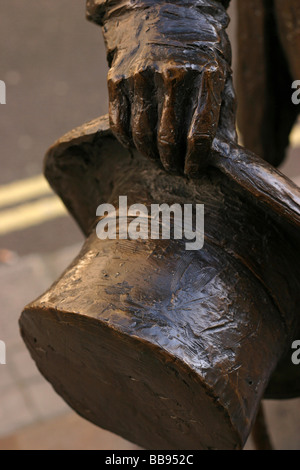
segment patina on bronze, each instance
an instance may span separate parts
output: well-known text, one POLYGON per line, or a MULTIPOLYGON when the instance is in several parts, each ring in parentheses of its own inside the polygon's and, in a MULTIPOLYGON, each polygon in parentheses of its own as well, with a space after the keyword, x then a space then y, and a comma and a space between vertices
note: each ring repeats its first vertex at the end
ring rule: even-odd
POLYGON ((146 0, 99 0, 89 0, 87 4, 88 18, 101 25, 106 45, 109 68, 108 78, 110 126, 116 137, 126 146, 134 146, 143 154, 153 159, 159 159, 166 170, 174 172, 184 172, 190 176, 196 176, 203 167, 208 163, 212 142, 217 132, 229 140, 236 140, 235 119, 235 101, 231 73, 231 47, 226 31, 229 19, 224 5, 230 3, 213 0, 178 0, 168 1, 146 0))
MULTIPOLYGON (((110 118, 100 118, 67 134, 49 150, 45 162, 45 176, 88 237, 79 255, 48 291, 25 308, 20 320, 22 336, 39 368, 55 389, 79 414, 97 424, 149 449, 241 449, 251 431, 262 397, 287 398, 300 396, 300 369, 291 362, 290 349, 293 339, 300 337, 299 301, 300 297, 300 190, 268 163, 236 144, 234 94, 231 83, 230 49, 225 30, 227 25, 226 2, 208 0, 156 2, 152 0, 95 0, 87 2, 89 15, 102 26, 108 50, 109 66, 110 118), (203 250, 187 252, 183 240, 99 240, 96 235, 96 208, 107 201, 117 207, 119 195, 127 195, 129 203, 205 204, 205 244, 203 250)), ((264 159, 274 162, 278 157, 271 153, 264 159)))
POLYGON ((25 341, 42 374, 50 381, 58 393, 81 415, 95 423, 147 448, 158 449, 233 449, 242 447, 251 429, 261 397, 297 397, 300 392, 300 369, 291 364, 289 348, 293 337, 300 335, 298 306, 300 298, 300 191, 271 166, 239 147, 232 148, 214 140, 214 165, 198 179, 189 180, 181 176, 167 174, 161 167, 138 153, 126 151, 112 136, 107 119, 99 119, 62 138, 47 154, 45 171, 48 179, 86 234, 87 240, 80 254, 50 290, 26 308, 21 316, 21 330, 25 341), (205 203, 205 247, 197 252, 187 252, 181 240, 98 240, 95 231, 97 206, 104 201, 116 205, 120 194, 128 194, 128 203, 205 203))
MULTIPOLYGON (((208 161, 211 144, 216 132, 221 132, 231 140, 235 140, 235 103, 231 77, 231 50, 226 31, 228 17, 225 9, 231 2, 218 0, 87 0, 88 18, 101 26, 107 47, 107 54, 109 66, 110 120, 112 129, 118 139, 126 145, 135 145, 143 154, 160 159, 168 171, 184 170, 189 175, 197 174, 208 161), (199 151, 202 156, 199 162, 199 151)), ((277 167, 284 159, 289 142, 289 134, 299 114, 299 108, 291 102, 291 83, 300 78, 300 4, 298 0, 238 0, 238 69, 237 73, 238 109, 238 121, 245 146, 258 155, 277 167)))

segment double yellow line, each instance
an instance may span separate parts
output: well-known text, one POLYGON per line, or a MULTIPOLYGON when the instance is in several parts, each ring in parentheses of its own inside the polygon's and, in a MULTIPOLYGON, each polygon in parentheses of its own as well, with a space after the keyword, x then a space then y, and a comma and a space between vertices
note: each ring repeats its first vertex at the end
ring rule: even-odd
MULTIPOLYGON (((2 235, 25 229, 29 227, 38 225, 46 221, 66 216, 68 211, 58 197, 56 197, 42 174, 34 177, 14 182, 0 187, 0 235, 2 235)), ((290 142, 292 147, 300 147, 300 127, 298 124, 291 133, 290 142)))
POLYGON ((38 225, 44 222, 61 217, 66 216, 67 212, 65 207, 58 197, 54 195, 52 190, 42 174, 34 177, 14 182, 0 187, 0 235, 7 234, 16 231, 25 229, 29 227, 38 225), (14 205, 16 207, 7 208, 14 205), (37 200, 29 202, 33 199, 37 200))

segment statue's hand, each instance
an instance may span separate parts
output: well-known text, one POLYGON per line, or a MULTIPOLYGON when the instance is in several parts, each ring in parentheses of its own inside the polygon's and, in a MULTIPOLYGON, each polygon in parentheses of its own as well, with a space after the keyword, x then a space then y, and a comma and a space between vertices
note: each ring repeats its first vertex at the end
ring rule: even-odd
POLYGON ((224 139, 235 140, 235 101, 231 78, 231 49, 225 29, 228 21, 225 9, 215 1, 206 1, 215 6, 193 8, 176 4, 166 4, 143 10, 137 9, 121 16, 113 16, 105 23, 103 28, 107 46, 110 68, 108 76, 110 125, 115 135, 126 146, 134 146, 143 154, 151 158, 160 160, 166 170, 174 172, 183 171, 189 176, 197 176, 202 168, 208 164, 212 142, 217 133, 224 139))

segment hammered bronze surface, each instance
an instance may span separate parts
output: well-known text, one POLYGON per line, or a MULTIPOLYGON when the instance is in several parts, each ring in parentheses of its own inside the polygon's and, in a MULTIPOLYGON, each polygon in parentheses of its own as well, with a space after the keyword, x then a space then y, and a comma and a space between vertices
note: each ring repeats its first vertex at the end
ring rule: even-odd
POLYGON ((300 334, 298 309, 300 290, 300 248, 298 235, 300 220, 300 194, 297 188, 272 167, 243 149, 236 148, 235 152, 248 157, 242 172, 249 186, 230 176, 234 159, 215 143, 215 161, 221 169, 210 167, 200 179, 189 180, 182 176, 169 175, 158 165, 138 153, 126 151, 111 134, 107 120, 101 118, 67 135, 50 150, 46 159, 46 176, 87 235, 87 240, 79 256, 50 290, 24 310, 21 320, 22 334, 40 370, 72 407, 84 417, 147 448, 201 448, 242 448, 251 429, 260 401, 264 394, 274 398, 296 396, 300 393, 299 367, 277 368, 279 361, 290 361, 289 347, 296 330, 300 334), (119 194, 128 194, 128 205, 138 200, 148 206, 152 203, 205 203, 205 244, 203 250, 187 252, 181 240, 98 240, 95 231, 97 205, 107 201, 117 206, 119 194), (268 196, 263 190, 263 180, 269 181, 268 196))
POLYGON ((247 79, 241 114, 250 148, 259 150, 259 157, 236 143, 235 118, 236 107, 231 75, 231 52, 226 30, 228 19, 226 8, 229 2, 212 0, 178 1, 130 0, 89 0, 87 4, 89 18, 101 25, 107 48, 109 67, 108 81, 110 100, 109 117, 102 117, 67 134, 50 149, 45 159, 45 175, 87 237, 79 255, 50 289, 24 309, 20 321, 23 338, 41 372, 74 410, 87 419, 148 449, 242 449, 252 428, 262 398, 288 398, 300 396, 300 368, 291 363, 291 342, 300 336, 299 302, 300 298, 300 189, 269 164, 277 165, 283 159, 289 131, 297 113, 285 100, 285 87, 276 105, 272 92, 287 84, 298 64, 285 38, 295 4, 290 0, 284 10, 279 2, 254 0, 240 4, 242 57, 240 77, 247 79), (201 250, 187 251, 183 240, 174 239, 100 240, 96 236, 97 206, 108 202, 117 207, 120 195, 127 195, 128 204, 205 204, 205 243, 201 250), (273 69, 281 66, 273 91, 267 90, 268 76, 273 69), (275 59, 266 55, 265 44, 274 36, 275 59), (260 89, 259 102, 250 101, 250 92, 260 89), (274 28, 274 14, 281 18, 274 28), (255 21, 249 13, 249 7, 256 15, 255 21), (267 111, 270 119, 263 128, 267 111), (251 42, 256 33, 259 44, 251 42))

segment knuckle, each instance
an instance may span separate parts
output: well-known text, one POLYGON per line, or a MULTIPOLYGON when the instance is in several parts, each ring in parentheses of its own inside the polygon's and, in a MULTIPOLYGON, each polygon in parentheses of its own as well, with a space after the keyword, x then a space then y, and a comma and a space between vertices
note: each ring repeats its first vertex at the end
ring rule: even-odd
POLYGON ((185 83, 187 79, 193 78, 193 77, 198 76, 203 72, 203 68, 198 65, 189 63, 187 64, 177 64, 167 65, 162 68, 161 73, 162 80, 165 85, 177 85, 185 83))
POLYGON ((201 133, 201 131, 199 132, 193 132, 195 133, 189 135, 187 140, 188 146, 188 150, 190 154, 197 152, 206 153, 210 150, 212 145, 213 139, 212 135, 209 133, 201 133))
POLYGON ((170 65, 163 68, 162 73, 163 78, 168 81, 175 81, 183 77, 186 73, 186 68, 184 65, 180 64, 177 65, 175 64, 171 65, 170 65))
POLYGON ((211 132, 201 132, 201 129, 193 134, 192 139, 193 140, 195 145, 204 145, 202 144, 210 145, 212 141, 213 137, 211 132))
POLYGON ((207 74, 212 75, 224 75, 224 72, 223 67, 221 67, 219 63, 215 60, 216 61, 209 61, 205 66, 204 72, 207 74))
POLYGON ((144 66, 139 68, 133 71, 132 74, 133 78, 142 79, 147 79, 151 78, 154 72, 154 67, 150 65, 146 65, 144 66))
POLYGON ((117 73, 112 69, 111 68, 108 72, 107 78, 107 82, 109 89, 111 89, 120 88, 123 84, 125 80, 125 76, 123 74, 119 74, 117 73))

